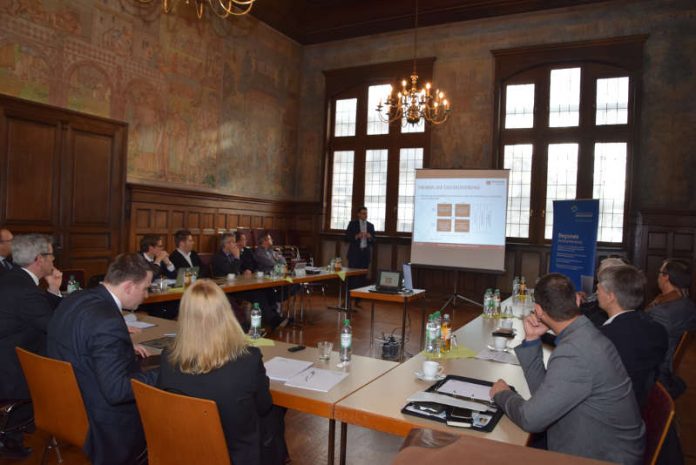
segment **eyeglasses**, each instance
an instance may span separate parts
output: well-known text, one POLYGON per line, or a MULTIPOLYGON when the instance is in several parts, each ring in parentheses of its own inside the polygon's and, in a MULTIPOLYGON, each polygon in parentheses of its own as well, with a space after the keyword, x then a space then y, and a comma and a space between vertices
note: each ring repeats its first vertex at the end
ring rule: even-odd
POLYGON ((44 257, 53 256, 54 258, 54 253, 50 252, 52 253, 40 253, 39 255, 44 257))

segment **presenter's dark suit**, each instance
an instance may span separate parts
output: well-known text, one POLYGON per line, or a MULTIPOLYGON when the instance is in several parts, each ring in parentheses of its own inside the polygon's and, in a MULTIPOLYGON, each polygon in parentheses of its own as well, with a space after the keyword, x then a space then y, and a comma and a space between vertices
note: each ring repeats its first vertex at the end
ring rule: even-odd
POLYGON ((89 422, 89 430, 84 450, 94 465, 114 464, 132 464, 145 447, 145 439, 130 382, 132 378, 154 385, 157 375, 156 371, 144 373, 140 370, 126 324, 112 296, 104 286, 78 292, 67 297, 56 310, 48 329, 48 356, 70 362, 73 367, 84 400, 89 422))
POLYGON ((634 392, 640 406, 644 406, 649 393, 658 375, 660 365, 664 359, 668 346, 667 333, 663 327, 649 318, 641 311, 632 311, 617 315, 610 323, 600 327, 601 332, 614 344, 632 382, 634 392))
POLYGON ((345 233, 345 241, 349 243, 348 253, 347 251, 348 266, 352 268, 369 268, 371 255, 375 234, 374 225, 368 221, 366 223, 366 232, 370 234, 371 238, 367 240, 367 246, 364 248, 360 248, 361 240, 354 237, 360 232, 360 223, 358 219, 350 221, 345 233))
POLYGON ((167 350, 163 353, 161 370, 158 382, 158 387, 171 391, 199 398, 209 399, 216 402, 232 463, 236 465, 269 465, 282 464, 285 453, 283 419, 284 409, 273 407, 268 378, 265 371, 260 350, 254 347, 248 347, 248 353, 209 373, 196 375, 183 373, 169 362, 167 350))
POLYGON ((199 277, 205 277, 205 271, 201 264, 201 261, 196 251, 191 251, 190 256, 191 261, 191 265, 184 257, 177 249, 172 252, 169 257, 170 261, 173 263, 177 270, 180 268, 199 267, 199 277))
POLYGON ((0 276, 0 399, 30 399, 30 394, 15 351, 16 345, 36 354, 45 355, 46 351, 46 335, 49 322, 61 298, 43 290, 36 285, 32 277, 22 268, 15 266, 11 270, 7 271, 0 276))

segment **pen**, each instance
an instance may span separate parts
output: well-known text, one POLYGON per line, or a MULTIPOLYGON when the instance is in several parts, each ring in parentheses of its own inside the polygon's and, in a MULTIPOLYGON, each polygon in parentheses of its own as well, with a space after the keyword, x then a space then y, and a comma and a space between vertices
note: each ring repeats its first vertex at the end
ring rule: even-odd
POLYGON ((312 378, 315 373, 314 369, 313 371, 312 369, 309 374, 305 377, 305 382, 307 382, 312 378))

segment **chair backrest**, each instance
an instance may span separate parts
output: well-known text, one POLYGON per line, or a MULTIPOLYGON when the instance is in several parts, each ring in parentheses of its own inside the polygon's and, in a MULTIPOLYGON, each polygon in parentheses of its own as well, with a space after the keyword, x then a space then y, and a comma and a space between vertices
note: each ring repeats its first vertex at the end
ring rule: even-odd
POLYGON ((213 253, 206 253, 202 252, 198 254, 201 264, 200 276, 204 277, 208 277, 212 276, 212 261, 213 253))
POLYGON ((164 391, 135 380, 131 380, 136 401, 146 437, 149 465, 188 465, 194 463, 200 463, 220 465, 227 465, 231 463, 216 403, 210 400, 195 398, 164 391))
POLYGON ((37 427, 59 439, 81 448, 86 440, 89 424, 82 396, 71 363, 57 360, 37 355, 16 346, 16 352, 28 385, 33 404, 35 423, 37 427))
POLYGON ((656 382, 650 392, 645 406, 642 411, 646 430, 646 441, 644 457, 644 465, 654 465, 656 462, 675 414, 675 407, 673 399, 660 382, 656 382))
POLYGON ((682 334, 673 354, 672 365, 672 372, 677 375, 679 368, 680 364, 685 352, 685 349, 688 345, 692 337, 691 332, 685 330, 682 334))

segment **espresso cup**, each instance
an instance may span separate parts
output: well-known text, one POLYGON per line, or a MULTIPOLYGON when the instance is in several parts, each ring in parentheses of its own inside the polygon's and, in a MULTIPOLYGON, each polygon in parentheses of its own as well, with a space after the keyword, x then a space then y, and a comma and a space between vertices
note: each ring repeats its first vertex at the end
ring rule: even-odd
POLYGON ((227 281, 234 281, 236 279, 236 275, 234 273, 230 273, 228 274, 227 275, 227 281))
POLYGON ((424 379, 435 379, 437 375, 443 374, 443 368, 438 362, 425 360, 422 366, 422 371, 424 379))
POLYGON ((493 339, 493 344, 496 350, 504 350, 507 346, 507 338, 499 336, 495 336, 493 339))

